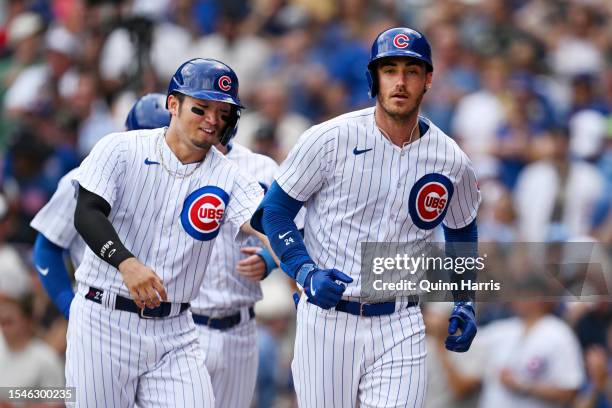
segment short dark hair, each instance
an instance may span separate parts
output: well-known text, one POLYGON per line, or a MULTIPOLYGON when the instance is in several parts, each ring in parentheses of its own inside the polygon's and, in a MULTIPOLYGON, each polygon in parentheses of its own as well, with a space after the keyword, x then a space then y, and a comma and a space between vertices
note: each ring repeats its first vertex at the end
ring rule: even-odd
POLYGON ((170 94, 171 95, 177 98, 179 103, 179 114, 180 114, 184 100, 185 100, 185 95, 179 92, 178 92, 175 91, 170 94))

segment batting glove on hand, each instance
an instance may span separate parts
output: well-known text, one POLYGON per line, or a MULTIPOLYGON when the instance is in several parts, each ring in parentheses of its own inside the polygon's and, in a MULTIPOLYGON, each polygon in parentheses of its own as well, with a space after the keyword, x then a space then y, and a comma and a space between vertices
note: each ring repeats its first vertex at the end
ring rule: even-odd
POLYGON ((345 274, 335 269, 319 269, 315 267, 307 276, 304 282, 303 288, 309 302, 324 309, 329 309, 336 306, 346 288, 346 285, 337 283, 336 280, 346 283, 350 283, 354 280, 345 274))
POLYGON ((449 319, 448 336, 445 342, 445 345, 448 350, 456 352, 466 352, 469 348, 477 332, 477 328, 474 308, 471 302, 465 302, 456 302, 453 310, 449 319), (457 328, 461 330, 461 335, 453 335, 457 332, 457 328))

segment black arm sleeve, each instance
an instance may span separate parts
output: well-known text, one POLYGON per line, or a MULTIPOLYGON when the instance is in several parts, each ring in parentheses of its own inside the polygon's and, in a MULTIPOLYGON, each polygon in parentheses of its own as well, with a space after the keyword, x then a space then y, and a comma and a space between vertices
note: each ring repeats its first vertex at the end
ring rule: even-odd
POLYGON ((117 268, 122 261, 133 256, 124 246, 120 240, 114 228, 108 218, 112 207, 101 197, 79 186, 79 190, 74 219, 75 227, 78 232, 92 251, 104 261, 117 268))

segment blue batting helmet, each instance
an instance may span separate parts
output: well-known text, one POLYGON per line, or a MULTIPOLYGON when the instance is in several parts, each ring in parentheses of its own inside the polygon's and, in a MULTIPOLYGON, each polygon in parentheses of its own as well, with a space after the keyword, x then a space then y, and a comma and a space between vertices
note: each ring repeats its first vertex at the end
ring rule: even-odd
POLYGON ((402 27, 397 27, 386 30, 380 33, 372 44, 370 59, 367 68, 366 75, 370 90, 370 96, 375 97, 377 92, 376 71, 376 61, 386 57, 395 57, 399 56, 415 58, 422 61, 426 64, 429 71, 433 71, 433 66, 431 56, 431 48, 427 39, 423 34, 413 29, 402 27))
POLYGON ((129 112, 125 122, 125 126, 127 130, 147 129, 152 129, 167 126, 169 125, 171 116, 169 112, 165 107, 165 95, 158 93, 151 93, 145 95, 138 99, 129 112))
POLYGON ((238 94, 239 85, 237 76, 231 68, 222 62, 212 59, 195 58, 183 63, 177 70, 171 79, 168 88, 167 97, 174 93, 178 93, 202 100, 209 100, 228 103, 232 106, 231 113, 227 121, 228 125, 220 140, 223 145, 227 144, 236 133, 240 116, 240 110, 244 108, 241 103, 238 94))

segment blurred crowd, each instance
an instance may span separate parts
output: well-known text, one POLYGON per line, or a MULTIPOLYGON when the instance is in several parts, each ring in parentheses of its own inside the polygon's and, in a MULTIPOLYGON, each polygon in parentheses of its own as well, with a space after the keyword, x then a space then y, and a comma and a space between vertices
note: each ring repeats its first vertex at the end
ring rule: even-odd
MULTIPOLYGON (((424 100, 422 114, 459 142, 475 164, 483 199, 478 218, 480 240, 490 242, 599 242, 608 247, 612 242, 612 3, 608 0, 32 0, 0 0, 0 325, 0 385, 61 385, 66 323, 45 296, 29 258, 35 234, 28 223, 53 194, 60 178, 79 163, 103 135, 123 129, 126 113, 141 94, 165 91, 169 78, 181 62, 192 57, 210 57, 224 61, 238 73, 244 110, 236 141, 281 162, 302 132, 312 125, 349 111, 370 106, 365 75, 371 43, 378 32, 395 25, 406 25, 424 32, 433 46, 434 83, 424 100)), ((612 307, 606 302, 552 304, 535 302, 516 305, 484 305, 488 317, 471 357, 462 359, 440 348, 446 311, 439 305, 427 308, 432 390, 427 406, 487 406, 511 397, 520 399, 520 406, 612 407, 612 307), (521 384, 517 378, 571 392, 542 394, 521 384), (549 352, 523 362, 525 371, 519 375, 522 349, 549 352), (558 348, 546 338, 560 338, 558 348), (564 354, 561 364, 553 357, 564 354)), ((293 311, 286 282, 279 278, 268 283, 271 303, 260 306, 260 371, 255 406, 292 406, 290 369, 293 311)))

